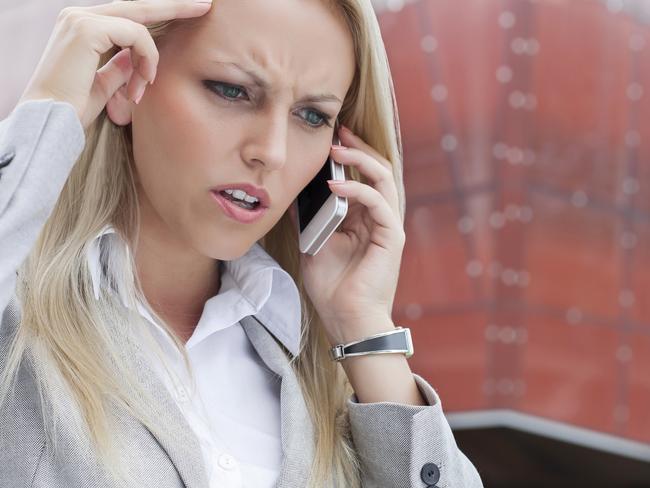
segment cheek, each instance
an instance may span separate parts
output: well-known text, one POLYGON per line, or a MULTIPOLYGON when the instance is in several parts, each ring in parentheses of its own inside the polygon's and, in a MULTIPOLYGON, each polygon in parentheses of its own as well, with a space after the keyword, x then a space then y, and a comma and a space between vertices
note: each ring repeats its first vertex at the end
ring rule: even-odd
POLYGON ((210 171, 218 157, 214 152, 210 142, 214 135, 209 132, 207 109, 197 99, 196 93, 192 94, 188 88, 181 89, 181 84, 171 79, 161 76, 154 85, 148 87, 149 93, 134 113, 133 122, 133 149, 138 179, 148 198, 159 213, 166 214, 166 219, 178 221, 192 212, 201 211, 197 206, 207 205, 207 189, 212 185, 210 171), (205 202, 200 202, 201 194, 206 194, 205 202))
POLYGON ((323 149, 316 154, 312 152, 306 157, 309 158, 304 160, 309 162, 300 173, 301 177, 300 182, 301 186, 299 190, 302 190, 323 168, 325 164, 329 164, 328 155, 325 151, 325 156, 323 156, 323 149))
POLYGON ((150 153, 165 161, 182 166, 184 161, 206 161, 209 151, 208 142, 210 138, 209 128, 206 111, 196 99, 192 100, 187 88, 182 89, 181 84, 170 81, 161 83, 152 94, 145 108, 146 112, 138 121, 142 136, 138 142, 150 153))
POLYGON ((283 190, 292 203, 298 195, 302 191, 318 172, 321 168, 321 164, 312 163, 304 164, 305 161, 315 161, 314 155, 312 154, 299 159, 297 164, 292 169, 288 171, 283 181, 283 190))
MULTIPOLYGON (((316 175, 321 169, 324 163, 318 161, 319 155, 309 154, 305 154, 299 160, 301 164, 296 164, 289 168, 282 180, 281 191, 281 197, 286 198, 282 203, 283 213, 288 210, 292 219, 295 219, 295 209, 291 209, 298 195, 316 175), (314 161, 316 162, 304 164, 305 161, 314 161)), ((278 220, 282 215, 281 213, 277 217, 278 220)))

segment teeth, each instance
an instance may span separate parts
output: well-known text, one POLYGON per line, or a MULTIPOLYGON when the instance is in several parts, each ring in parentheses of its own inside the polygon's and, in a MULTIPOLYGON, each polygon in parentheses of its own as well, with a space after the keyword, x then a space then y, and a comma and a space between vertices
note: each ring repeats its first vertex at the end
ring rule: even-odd
POLYGON ((259 199, 255 197, 251 196, 248 195, 245 191, 238 189, 233 190, 231 189, 226 189, 225 192, 240 200, 243 200, 249 203, 255 203, 259 201, 259 199))
POLYGON ((244 200, 250 203, 253 203, 257 201, 257 198, 252 197, 248 195, 247 194, 247 193, 241 190, 235 190, 233 193, 233 197, 242 200, 244 200))

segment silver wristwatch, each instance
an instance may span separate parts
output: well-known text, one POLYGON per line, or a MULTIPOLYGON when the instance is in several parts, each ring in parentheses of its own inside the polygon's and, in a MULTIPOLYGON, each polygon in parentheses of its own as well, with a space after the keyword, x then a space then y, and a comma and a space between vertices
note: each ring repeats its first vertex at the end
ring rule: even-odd
POLYGON ((345 344, 340 344, 335 346, 330 349, 330 357, 335 361, 339 361, 350 356, 356 356, 370 354, 395 353, 404 353, 406 358, 410 358, 414 352, 410 329, 398 326, 393 330, 388 332, 376 334, 363 339, 345 344))

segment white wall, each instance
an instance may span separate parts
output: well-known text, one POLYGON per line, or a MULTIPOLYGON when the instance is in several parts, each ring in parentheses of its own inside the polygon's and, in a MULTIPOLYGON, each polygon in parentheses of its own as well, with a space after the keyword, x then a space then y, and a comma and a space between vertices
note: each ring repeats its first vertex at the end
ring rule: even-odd
POLYGON ((5 118, 11 111, 23 92, 43 52, 53 28, 58 12, 66 6, 71 5, 83 6, 109 2, 94 0, 0 0, 0 119, 5 118))

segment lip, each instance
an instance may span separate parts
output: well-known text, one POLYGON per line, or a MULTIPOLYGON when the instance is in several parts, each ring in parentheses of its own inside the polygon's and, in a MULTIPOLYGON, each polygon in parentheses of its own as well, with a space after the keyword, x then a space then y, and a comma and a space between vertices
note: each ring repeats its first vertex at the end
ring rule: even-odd
POLYGON ((211 191, 218 193, 226 189, 240 189, 244 191, 249 195, 258 198, 260 202, 259 207, 264 208, 269 208, 271 203, 269 194, 264 188, 255 186, 255 185, 248 183, 240 182, 242 183, 234 183, 223 185, 218 186, 211 189, 211 191))
POLYGON ((248 210, 240 207, 216 191, 211 191, 211 195, 227 216, 241 223, 252 223, 258 220, 267 212, 268 208, 260 206, 252 210, 248 210))

